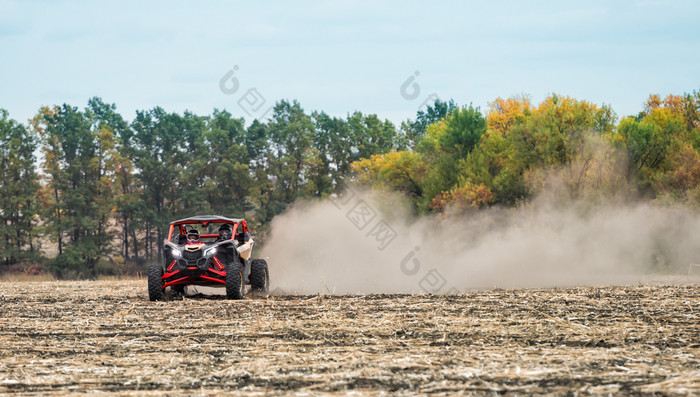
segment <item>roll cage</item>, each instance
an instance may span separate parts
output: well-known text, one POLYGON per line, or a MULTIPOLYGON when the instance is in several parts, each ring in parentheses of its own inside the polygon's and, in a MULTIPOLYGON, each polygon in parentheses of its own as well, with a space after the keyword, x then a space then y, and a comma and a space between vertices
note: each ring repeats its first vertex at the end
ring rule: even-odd
MULTIPOLYGON (((249 237, 249 233, 246 222, 244 219, 220 217, 211 215, 209 216, 197 216, 183 219, 171 222, 169 229, 167 241, 178 245, 178 241, 172 241, 175 236, 187 235, 187 225, 201 225, 205 228, 214 225, 217 229, 223 224, 230 224, 232 231, 231 240, 239 239, 244 239, 247 233, 249 237)), ((200 238, 205 239, 218 238, 219 236, 218 232, 215 234, 200 234, 200 238)))

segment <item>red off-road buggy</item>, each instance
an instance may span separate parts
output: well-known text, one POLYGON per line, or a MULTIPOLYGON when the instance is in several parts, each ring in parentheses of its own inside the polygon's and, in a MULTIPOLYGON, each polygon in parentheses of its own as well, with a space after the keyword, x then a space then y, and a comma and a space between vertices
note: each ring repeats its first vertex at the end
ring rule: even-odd
POLYGON ((227 299, 242 299, 246 283, 250 285, 254 293, 267 294, 269 287, 269 276, 268 265, 264 259, 251 259, 254 244, 247 227, 245 220, 209 215, 204 215, 179 220, 171 223, 167 239, 164 246, 164 265, 153 264, 148 267, 148 284, 149 300, 165 300, 167 296, 177 293, 183 294, 187 285, 225 287, 227 299))

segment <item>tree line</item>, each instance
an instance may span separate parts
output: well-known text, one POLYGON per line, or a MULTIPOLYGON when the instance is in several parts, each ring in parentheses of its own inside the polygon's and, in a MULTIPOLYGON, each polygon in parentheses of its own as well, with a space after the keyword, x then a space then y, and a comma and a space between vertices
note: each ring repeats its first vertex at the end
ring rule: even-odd
POLYGON ((341 190, 349 183, 399 191, 412 199, 416 213, 444 212, 497 205, 514 206, 548 190, 570 199, 631 194, 651 200, 667 200, 695 205, 700 202, 700 93, 663 97, 651 96, 640 114, 619 120, 611 108, 554 94, 536 106, 525 96, 494 100, 485 114, 478 108, 438 100, 398 126, 377 116, 354 112, 341 119, 322 112, 306 113, 297 101, 278 101, 268 122, 253 121, 249 126, 226 111, 216 110, 210 115, 168 113, 160 107, 138 112, 130 123, 117 112, 115 105, 93 97, 83 110, 67 104, 43 108, 25 125, 10 118, 8 112, 0 108, 0 262, 5 269, 26 269, 31 263, 60 277, 92 277, 101 273, 131 272, 140 269, 145 261, 159 258, 169 221, 196 214, 210 213, 247 218, 262 241, 273 217, 297 199, 326 197, 341 190))
POLYGON ((494 205, 515 206, 544 193, 550 194, 556 202, 568 204, 576 200, 648 200, 688 204, 696 208, 700 203, 700 92, 682 95, 650 96, 642 111, 633 116, 618 118, 611 108, 564 96, 552 95, 535 107, 527 97, 500 98, 490 103, 490 109, 484 116, 478 108, 470 106, 458 107, 453 103, 438 103, 428 111, 439 114, 423 129, 416 129, 412 147, 383 154, 376 154, 353 163, 351 167, 359 183, 376 188, 386 188, 404 193, 411 198, 417 212, 462 211, 494 205))
POLYGON ((262 239, 272 219, 298 198, 326 196, 342 188, 352 162, 396 149, 398 133, 393 124, 376 116, 356 112, 344 118, 332 117, 322 112, 306 113, 297 102, 281 101, 276 104, 271 119, 266 122, 254 121, 246 127, 243 119, 234 117, 229 112, 216 110, 209 116, 200 116, 189 112, 169 113, 159 107, 145 111, 137 111, 134 119, 129 123, 118 113, 115 105, 93 97, 83 109, 68 105, 42 107, 26 126, 10 118, 7 111, 0 110, 0 262, 7 268, 18 264, 39 263, 59 277, 90 277, 100 273, 139 269, 144 261, 159 258, 169 222, 187 216, 209 213, 246 218, 262 239), (47 246, 55 247, 55 252, 45 255, 47 246))

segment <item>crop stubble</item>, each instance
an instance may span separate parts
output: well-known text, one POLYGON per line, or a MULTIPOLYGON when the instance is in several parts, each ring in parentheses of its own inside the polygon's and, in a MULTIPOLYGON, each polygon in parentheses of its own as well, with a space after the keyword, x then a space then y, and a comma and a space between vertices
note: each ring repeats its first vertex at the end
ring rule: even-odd
POLYGON ((700 287, 696 284, 665 286, 644 285, 621 287, 476 291, 461 295, 272 296, 268 299, 225 300, 214 298, 189 298, 166 302, 148 302, 144 280, 117 281, 39 282, 0 283, 0 393, 46 394, 100 391, 139 395, 184 393, 212 395, 227 391, 244 391, 262 395, 293 393, 302 394, 359 392, 373 394, 384 392, 461 394, 564 393, 694 394, 700 392, 700 287))

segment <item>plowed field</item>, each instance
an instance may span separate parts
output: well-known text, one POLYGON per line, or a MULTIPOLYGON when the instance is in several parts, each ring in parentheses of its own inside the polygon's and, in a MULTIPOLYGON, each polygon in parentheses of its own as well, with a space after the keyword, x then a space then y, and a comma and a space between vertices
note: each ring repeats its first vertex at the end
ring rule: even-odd
POLYGON ((700 392, 700 285, 693 282, 669 286, 649 285, 555 289, 488 290, 455 295, 276 296, 230 301, 215 297, 191 297, 165 302, 147 301, 145 280, 116 281, 38 282, 0 282, 0 393, 44 394, 105 393, 144 395, 213 395, 240 392, 262 395, 287 394, 466 394, 593 393, 696 395, 700 392))

